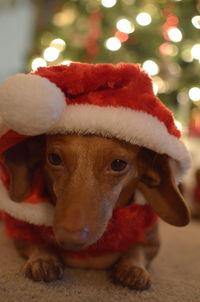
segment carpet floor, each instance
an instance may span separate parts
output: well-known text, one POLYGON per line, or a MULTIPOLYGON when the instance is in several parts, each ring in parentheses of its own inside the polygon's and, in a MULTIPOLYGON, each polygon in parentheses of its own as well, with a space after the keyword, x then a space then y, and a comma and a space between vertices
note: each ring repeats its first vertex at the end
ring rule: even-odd
POLYGON ((109 279, 106 271, 99 271, 71 269, 66 268, 64 280, 51 283, 36 283, 23 277, 20 270, 24 262, 18 255, 9 239, 4 237, 1 224, 0 229, 0 302, 99 302, 172 302, 200 302, 200 222, 193 222, 185 228, 176 228, 163 223, 160 225, 162 241, 162 247, 159 255, 152 264, 151 273, 153 280, 153 285, 151 289, 143 292, 137 292, 118 286, 113 285, 109 279))

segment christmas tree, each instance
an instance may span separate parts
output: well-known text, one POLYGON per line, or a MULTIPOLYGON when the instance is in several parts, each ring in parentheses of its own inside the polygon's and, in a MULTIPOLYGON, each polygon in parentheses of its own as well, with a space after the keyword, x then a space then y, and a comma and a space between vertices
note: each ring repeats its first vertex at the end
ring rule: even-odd
POLYGON ((154 89, 163 102, 175 112, 182 121, 186 119, 192 103, 200 101, 200 88, 199 84, 200 74, 200 18, 199 14, 200 8, 200 1, 186 0, 181 1, 163 0, 156 1, 140 0, 59 0, 55 1, 49 0, 35 0, 37 15, 34 48, 30 56, 30 69, 36 70, 40 66, 45 66, 55 64, 68 64, 72 61, 78 62, 105 63, 129 62, 138 63, 153 77, 154 89))

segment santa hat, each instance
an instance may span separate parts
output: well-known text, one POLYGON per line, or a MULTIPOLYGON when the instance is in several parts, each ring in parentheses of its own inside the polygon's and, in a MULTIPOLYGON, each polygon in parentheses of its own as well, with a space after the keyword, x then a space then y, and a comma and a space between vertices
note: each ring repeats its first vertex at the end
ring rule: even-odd
POLYGON ((0 153, 30 136, 61 133, 91 134, 118 138, 127 142, 148 148, 162 154, 166 154, 173 160, 175 177, 178 182, 190 165, 190 159, 187 151, 183 143, 180 139, 181 133, 176 127, 172 114, 154 94, 152 86, 152 81, 146 73, 140 69, 139 65, 121 63, 116 65, 108 64, 98 64, 94 65, 82 63, 73 63, 68 66, 62 65, 39 68, 36 72, 28 74, 18 74, 6 79, 0 87, 0 153))

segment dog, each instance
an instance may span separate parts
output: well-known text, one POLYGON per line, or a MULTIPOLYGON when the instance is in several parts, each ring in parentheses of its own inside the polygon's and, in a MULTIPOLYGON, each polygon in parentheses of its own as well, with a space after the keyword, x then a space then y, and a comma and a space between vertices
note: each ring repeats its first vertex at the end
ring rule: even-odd
POLYGON ((18 203, 22 202, 30 194, 35 170, 40 166, 44 180, 44 195, 48 197, 54 209, 53 224, 53 230, 56 244, 61 249, 40 244, 31 243, 21 240, 13 240, 20 255, 28 258, 23 269, 25 276, 35 281, 43 281, 48 282, 62 278, 64 265, 79 268, 106 269, 111 268, 111 276, 113 281, 131 289, 142 290, 149 288, 151 284, 151 277, 148 271, 149 265, 158 253, 160 245, 158 230, 158 224, 156 220, 150 229, 145 230, 145 240, 133 243, 126 251, 113 251, 94 256, 80 257, 74 257, 73 252, 78 252, 87 248, 99 241, 105 232, 114 212, 118 209, 122 209, 137 201, 137 196, 142 195, 144 200, 164 221, 177 226, 186 225, 190 218, 188 207, 175 182, 170 164, 170 159, 167 155, 157 153, 149 149, 114 138, 110 138, 94 135, 80 135, 71 133, 71 134, 42 135, 35 137, 29 138, 9 149, 3 155, 3 160, 9 176, 9 185, 8 189, 10 198, 18 203))

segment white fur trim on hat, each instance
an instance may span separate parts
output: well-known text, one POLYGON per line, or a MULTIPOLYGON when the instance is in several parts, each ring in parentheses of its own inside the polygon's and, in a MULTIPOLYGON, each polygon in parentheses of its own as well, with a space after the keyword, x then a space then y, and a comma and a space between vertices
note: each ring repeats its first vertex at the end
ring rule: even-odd
POLYGON ((164 123, 151 115, 141 111, 137 111, 122 107, 115 108, 110 106, 104 107, 93 105, 78 105, 68 105, 62 117, 56 126, 47 133, 52 134, 60 133, 63 134, 74 132, 78 134, 92 134, 101 135, 107 137, 113 137, 141 146, 148 148, 159 153, 168 155, 175 161, 173 165, 176 182, 180 182, 181 179, 190 166, 190 162, 191 162, 189 154, 183 142, 173 135, 169 134, 164 123))
POLYGON ((136 190, 134 196, 134 203, 140 205, 144 205, 148 204, 148 203, 142 194, 139 190, 136 190))
POLYGON ((54 210, 53 206, 49 203, 44 202, 36 204, 30 204, 23 202, 16 202, 11 200, 6 189, 4 187, 1 180, 0 181, 0 196, 1 194, 0 203, 0 210, 4 211, 9 214, 13 217, 20 220, 33 224, 38 225, 52 226, 53 222, 54 210))
POLYGON ((44 133, 56 124, 60 118, 66 106, 65 96, 61 89, 47 79, 36 75, 17 74, 5 80, 0 87, 0 115, 6 125, 20 134, 29 135, 36 135, 44 133))

